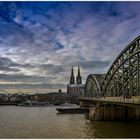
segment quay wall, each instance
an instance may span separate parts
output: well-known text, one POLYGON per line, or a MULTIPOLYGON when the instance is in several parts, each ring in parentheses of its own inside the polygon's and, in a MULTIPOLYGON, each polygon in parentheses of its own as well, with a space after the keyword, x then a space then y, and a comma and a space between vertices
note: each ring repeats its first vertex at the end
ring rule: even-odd
POLYGON ((89 119, 95 121, 111 121, 118 120, 122 121, 120 120, 124 121, 127 120, 125 121, 130 120, 140 120, 140 106, 115 106, 117 107, 113 106, 112 107, 110 106, 105 106, 101 107, 95 106, 97 107, 90 107, 89 115, 89 119))

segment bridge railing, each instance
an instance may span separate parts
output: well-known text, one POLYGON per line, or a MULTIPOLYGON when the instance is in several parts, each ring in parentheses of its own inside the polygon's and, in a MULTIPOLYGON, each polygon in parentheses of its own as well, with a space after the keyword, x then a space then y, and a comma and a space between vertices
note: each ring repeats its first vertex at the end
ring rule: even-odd
POLYGON ((140 96, 132 96, 131 98, 121 97, 106 97, 92 98, 89 100, 101 101, 110 102, 121 103, 134 104, 140 104, 140 96))

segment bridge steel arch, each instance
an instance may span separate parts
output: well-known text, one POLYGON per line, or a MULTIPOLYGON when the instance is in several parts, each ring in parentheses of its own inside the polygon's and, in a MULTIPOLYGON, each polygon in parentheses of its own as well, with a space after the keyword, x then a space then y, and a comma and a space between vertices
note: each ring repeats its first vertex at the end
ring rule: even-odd
POLYGON ((84 98, 101 97, 99 96, 101 96, 101 84, 104 77, 104 75, 102 74, 90 74, 87 78, 85 85, 84 94, 84 98))
POLYGON ((127 97, 136 96, 140 96, 140 36, 139 36, 131 42, 119 55, 115 60, 109 69, 102 83, 101 90, 101 96, 107 97, 109 96, 113 97, 114 96, 120 96, 127 97))

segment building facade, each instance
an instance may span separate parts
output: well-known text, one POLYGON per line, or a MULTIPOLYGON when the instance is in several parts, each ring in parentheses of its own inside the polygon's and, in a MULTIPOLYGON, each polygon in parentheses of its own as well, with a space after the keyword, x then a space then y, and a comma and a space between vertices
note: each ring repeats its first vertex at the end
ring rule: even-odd
POLYGON ((73 68, 72 66, 70 80, 68 85, 67 86, 67 93, 70 94, 70 93, 73 94, 79 94, 83 91, 81 90, 84 90, 85 85, 83 84, 82 83, 82 78, 80 73, 80 69, 78 66, 78 73, 75 79, 73 68))

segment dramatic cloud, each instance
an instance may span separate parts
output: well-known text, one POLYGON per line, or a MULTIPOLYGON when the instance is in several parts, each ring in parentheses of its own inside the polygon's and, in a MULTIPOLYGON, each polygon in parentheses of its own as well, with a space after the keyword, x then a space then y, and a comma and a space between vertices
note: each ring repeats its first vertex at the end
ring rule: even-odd
MULTIPOLYGON (((16 88, 39 89, 43 88, 45 93, 51 91, 61 88, 66 91, 66 85, 69 81, 71 66, 80 66, 83 78, 83 82, 85 82, 87 75, 93 73, 106 73, 112 63, 117 56, 127 45, 130 42, 140 33, 140 26, 139 22, 140 18, 139 12, 140 2, 1 2, 0 5, 1 12, 0 13, 0 82, 0 88, 5 89, 11 87, 16 88)), ((77 73, 77 68, 75 68, 75 76, 77 73)))

